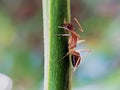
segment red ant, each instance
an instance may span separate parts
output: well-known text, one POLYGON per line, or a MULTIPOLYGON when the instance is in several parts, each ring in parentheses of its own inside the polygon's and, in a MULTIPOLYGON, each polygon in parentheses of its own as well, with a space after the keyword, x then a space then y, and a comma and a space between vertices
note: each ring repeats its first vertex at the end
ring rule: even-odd
MULTIPOLYGON (((81 56, 80 56, 79 52, 90 52, 90 50, 89 49, 75 50, 75 48, 77 44, 86 41, 84 40, 80 40, 78 42, 78 39, 80 39, 80 35, 76 33, 78 32, 75 32, 75 28, 74 28, 73 24, 72 24, 68 22, 64 22, 63 26, 60 26, 58 27, 68 31, 69 32, 71 33, 67 34, 57 34, 60 35, 65 36, 69 36, 68 44, 69 46, 68 47, 69 51, 62 59, 68 55, 71 54, 72 60, 72 64, 74 68, 74 72, 78 66, 79 65, 81 60, 81 56)), ((74 18, 75 21, 78 25, 81 32, 83 32, 83 30, 80 24, 76 18, 74 18)))

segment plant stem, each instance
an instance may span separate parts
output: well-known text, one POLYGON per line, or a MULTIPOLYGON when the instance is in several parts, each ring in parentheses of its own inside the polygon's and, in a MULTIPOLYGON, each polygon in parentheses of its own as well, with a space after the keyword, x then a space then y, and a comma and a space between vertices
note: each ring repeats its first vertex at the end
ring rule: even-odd
POLYGON ((64 30, 58 28, 58 26, 64 25, 63 24, 65 19, 70 22, 70 0, 43 0, 43 12, 44 30, 44 52, 45 56, 44 73, 44 90, 71 90, 71 65, 68 56, 63 59, 60 62, 60 60, 68 51, 68 45, 67 43, 68 41, 66 37, 58 36, 54 35, 56 34, 60 34, 65 33, 64 30))

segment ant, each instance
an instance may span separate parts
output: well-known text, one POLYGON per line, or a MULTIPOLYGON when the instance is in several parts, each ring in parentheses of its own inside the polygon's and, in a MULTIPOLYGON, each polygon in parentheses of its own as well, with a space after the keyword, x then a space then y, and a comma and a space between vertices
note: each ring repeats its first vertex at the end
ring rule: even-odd
MULTIPOLYGON (((78 32, 75 32, 75 28, 73 24, 68 22, 63 22, 65 23, 61 26, 58 27, 61 28, 69 32, 69 34, 59 34, 57 35, 65 36, 69 36, 68 43, 69 46, 68 47, 69 52, 65 55, 62 59, 68 55, 71 54, 73 69, 74 67, 73 71, 75 71, 78 66, 79 65, 82 58, 81 57, 79 52, 90 52, 90 50, 88 49, 75 50, 77 44, 80 43, 84 42, 86 40, 80 40, 80 35, 76 33, 78 32)), ((83 32, 84 32, 80 24, 76 18, 74 18, 75 22, 78 24, 79 28, 80 31, 83 32)))

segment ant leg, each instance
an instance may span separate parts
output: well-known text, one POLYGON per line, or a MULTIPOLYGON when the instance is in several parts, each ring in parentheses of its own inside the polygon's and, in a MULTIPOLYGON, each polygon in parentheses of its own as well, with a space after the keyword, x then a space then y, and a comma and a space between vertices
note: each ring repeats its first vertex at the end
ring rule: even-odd
POLYGON ((91 51, 88 49, 82 49, 80 50, 75 50, 78 52, 87 52, 87 54, 82 57, 81 56, 81 60, 85 58, 91 51))
POLYGON ((69 51, 66 55, 61 58, 61 61, 63 59, 71 53, 69 51))
POLYGON ((57 36, 70 36, 70 34, 54 34, 57 36))
POLYGON ((77 43, 78 44, 85 42, 85 40, 78 40, 77 43))
POLYGON ((58 61, 57 63, 61 61, 67 56, 71 53, 69 52, 65 55, 59 60, 58 61))
POLYGON ((76 19, 78 18, 74 18, 75 21, 78 25, 81 32, 84 32, 78 20, 76 19))
POLYGON ((90 52, 90 50, 88 49, 82 49, 78 50, 75 51, 79 52, 90 52))
POLYGON ((63 29, 70 31, 69 30, 69 29, 65 27, 59 26, 57 27, 63 29))
POLYGON ((73 71, 75 71, 77 67, 79 62, 80 62, 80 58, 79 57, 74 68, 73 67, 73 71))
POLYGON ((57 27, 65 30, 69 32, 73 32, 72 31, 65 27, 59 26, 57 27))

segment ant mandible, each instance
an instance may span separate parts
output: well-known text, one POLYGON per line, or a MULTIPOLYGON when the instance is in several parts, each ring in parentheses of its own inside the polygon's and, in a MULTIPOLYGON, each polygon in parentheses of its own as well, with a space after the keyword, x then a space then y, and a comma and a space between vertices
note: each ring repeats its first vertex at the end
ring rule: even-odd
MULTIPOLYGON (((61 28, 69 32, 69 34, 57 34, 60 35, 65 36, 69 36, 68 43, 68 49, 69 51, 62 59, 68 55, 71 54, 72 59, 72 63, 74 70, 75 71, 78 66, 79 65, 82 58, 81 57, 79 52, 90 52, 90 50, 88 49, 75 50, 77 44, 86 41, 84 40, 80 40, 80 35, 76 33, 78 32, 75 32, 75 28, 72 23, 67 22, 63 22, 65 23, 61 26, 58 27, 61 28)), ((84 32, 80 24, 76 18, 74 18, 75 22, 78 24, 79 28, 80 31, 83 32, 84 32)))

